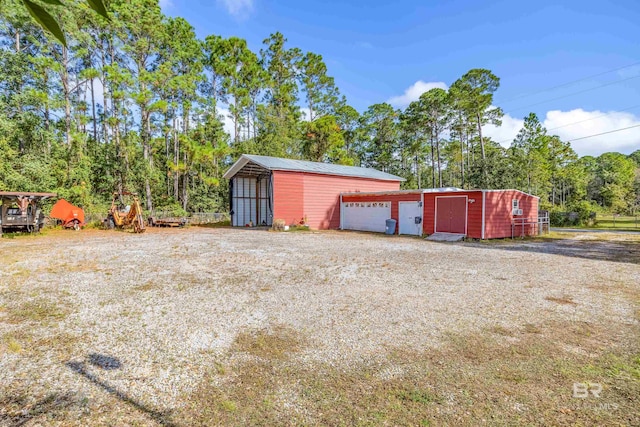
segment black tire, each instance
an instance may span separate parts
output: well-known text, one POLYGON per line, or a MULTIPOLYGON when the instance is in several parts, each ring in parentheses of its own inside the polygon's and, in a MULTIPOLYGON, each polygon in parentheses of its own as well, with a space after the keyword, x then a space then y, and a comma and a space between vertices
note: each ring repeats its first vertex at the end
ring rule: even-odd
POLYGON ((112 217, 108 217, 106 221, 106 225, 107 229, 113 230, 115 227, 115 222, 113 218, 112 217))

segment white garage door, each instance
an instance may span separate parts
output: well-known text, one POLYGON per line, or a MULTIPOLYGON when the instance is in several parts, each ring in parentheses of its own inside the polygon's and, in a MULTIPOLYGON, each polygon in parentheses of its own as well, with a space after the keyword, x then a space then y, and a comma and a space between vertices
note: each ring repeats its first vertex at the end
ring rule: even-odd
POLYGON ((342 211, 343 229, 348 230, 368 231, 377 232, 384 232, 387 219, 391 218, 391 202, 344 202, 342 205, 342 211))

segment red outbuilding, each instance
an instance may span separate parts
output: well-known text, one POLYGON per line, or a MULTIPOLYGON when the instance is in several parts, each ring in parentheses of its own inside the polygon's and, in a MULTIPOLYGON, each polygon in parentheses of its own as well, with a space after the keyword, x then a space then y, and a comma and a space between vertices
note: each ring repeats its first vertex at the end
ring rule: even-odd
POLYGON ((386 217, 397 221, 395 233, 411 235, 431 235, 435 233, 445 233, 480 239, 502 238, 537 234, 542 226, 538 214, 539 198, 518 190, 464 190, 456 188, 442 188, 438 189, 406 190, 400 191, 350 192, 341 194, 341 229, 385 232, 386 217))
POLYGON ((263 225, 270 226, 274 219, 283 219, 287 225, 303 223, 314 229, 338 229, 340 225, 340 193, 363 192, 398 191, 403 178, 373 169, 255 155, 244 154, 223 176, 230 180, 230 212, 233 226, 263 225))
POLYGON ((245 154, 224 175, 230 182, 230 212, 233 226, 271 226, 274 219, 283 219, 287 225, 305 224, 314 229, 336 229, 385 232, 387 219, 396 219, 394 234, 423 235, 445 233, 480 239, 488 239, 537 234, 541 227, 538 216, 538 197, 516 190, 465 190, 454 188, 399 190, 403 178, 374 169, 245 154))

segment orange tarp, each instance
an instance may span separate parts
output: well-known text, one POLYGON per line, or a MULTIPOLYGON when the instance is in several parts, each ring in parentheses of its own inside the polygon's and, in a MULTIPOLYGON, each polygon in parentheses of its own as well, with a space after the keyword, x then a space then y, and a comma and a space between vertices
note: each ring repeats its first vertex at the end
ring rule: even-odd
POLYGON ((84 210, 71 204, 64 199, 60 199, 53 207, 50 214, 51 217, 62 220, 65 226, 71 223, 75 220, 78 220, 80 225, 84 225, 85 221, 84 210))

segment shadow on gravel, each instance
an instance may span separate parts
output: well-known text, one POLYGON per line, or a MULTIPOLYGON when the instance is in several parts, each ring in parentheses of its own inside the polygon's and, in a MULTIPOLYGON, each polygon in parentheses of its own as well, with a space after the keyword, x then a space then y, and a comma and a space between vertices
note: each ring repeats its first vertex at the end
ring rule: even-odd
MULTIPOLYGON (((89 372, 86 362, 67 362, 66 366, 75 372, 83 376, 92 383, 100 387, 108 393, 116 397, 125 403, 142 412, 146 413, 155 421, 161 425, 171 427, 177 427, 173 422, 169 421, 170 413, 166 412, 157 411, 132 398, 124 392, 102 380, 94 373, 89 372)), ((121 368, 121 362, 116 358, 109 356, 94 353, 88 356, 88 364, 107 370, 115 370, 121 368)))
POLYGON ((0 399, 0 407, 4 408, 0 414, 0 425, 16 427, 27 425, 31 421, 44 415, 55 418, 57 414, 63 413, 67 409, 78 404, 77 396, 73 393, 52 393, 34 403, 29 403, 29 399, 25 396, 13 396, 0 399), (5 412, 7 408, 13 407, 20 408, 12 413, 20 415, 12 415, 5 412))
POLYGON ((507 242, 500 242, 488 244, 479 244, 476 246, 490 249, 512 251, 518 251, 553 254, 585 259, 635 264, 640 264, 640 243, 635 242, 615 241, 594 241, 565 239, 567 240, 533 241, 520 241, 516 240, 507 242))

